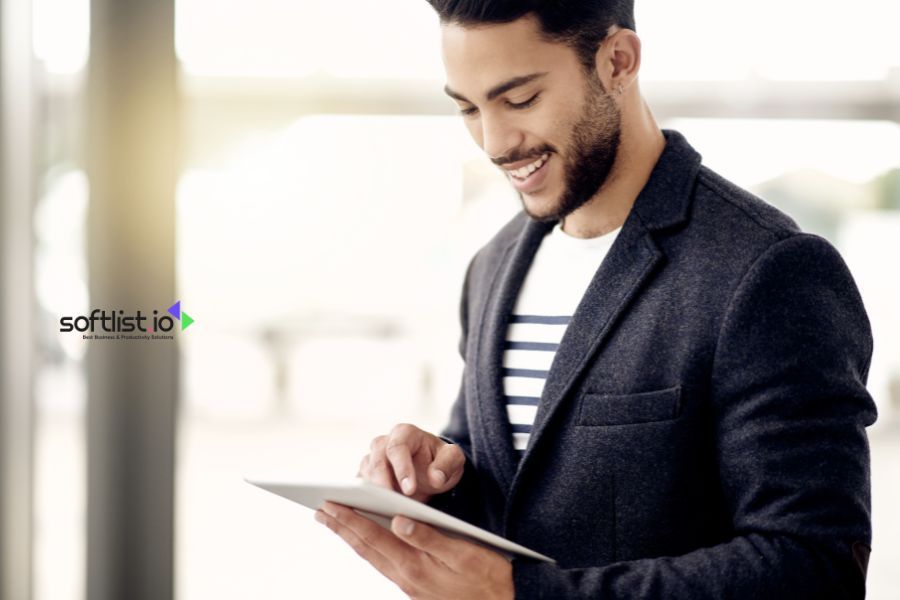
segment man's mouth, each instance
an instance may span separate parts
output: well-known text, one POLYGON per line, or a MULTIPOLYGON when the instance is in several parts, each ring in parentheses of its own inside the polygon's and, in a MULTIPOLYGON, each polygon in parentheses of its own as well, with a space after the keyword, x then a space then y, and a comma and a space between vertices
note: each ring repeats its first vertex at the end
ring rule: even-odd
POLYGON ((520 180, 524 181, 530 175, 540 168, 549 158, 549 153, 545 153, 534 161, 517 169, 507 170, 510 175, 520 180))
POLYGON ((532 193, 542 186, 546 177, 547 171, 547 165, 552 155, 548 152, 543 154, 535 160, 516 169, 505 169, 510 177, 510 181, 515 189, 523 193, 532 193))

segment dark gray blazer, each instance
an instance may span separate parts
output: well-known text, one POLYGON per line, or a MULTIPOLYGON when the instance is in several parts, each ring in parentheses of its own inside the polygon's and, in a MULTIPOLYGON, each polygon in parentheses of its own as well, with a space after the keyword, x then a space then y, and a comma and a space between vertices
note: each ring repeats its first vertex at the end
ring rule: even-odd
POLYGON ((701 165, 701 158, 678 133, 666 130, 667 146, 609 253, 592 280, 564 336, 546 382, 527 451, 517 464, 503 400, 501 358, 508 317, 537 247, 552 225, 539 223, 520 213, 474 256, 467 273, 461 307, 464 381, 443 436, 461 446, 468 460, 461 484, 431 504, 558 560, 557 566, 518 558, 512 561, 516 598, 710 598, 862 598, 871 536, 868 444, 864 428, 875 421, 875 407, 865 387, 872 346, 870 327, 858 290, 837 251, 823 239, 803 232, 785 215, 701 165))

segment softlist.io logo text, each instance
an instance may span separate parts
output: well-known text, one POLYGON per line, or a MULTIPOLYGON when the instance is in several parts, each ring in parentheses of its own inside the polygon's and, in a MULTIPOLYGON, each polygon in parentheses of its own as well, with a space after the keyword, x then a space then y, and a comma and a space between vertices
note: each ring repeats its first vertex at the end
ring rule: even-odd
POLYGON ((83 333, 83 339, 174 339, 174 335, 170 334, 176 327, 176 319, 180 324, 180 330, 184 331, 196 321, 181 308, 181 300, 173 304, 161 315, 159 310, 153 310, 151 314, 146 314, 139 310, 130 313, 120 309, 93 309, 89 315, 73 316, 63 316, 60 320, 60 332, 65 333, 75 331, 83 333))

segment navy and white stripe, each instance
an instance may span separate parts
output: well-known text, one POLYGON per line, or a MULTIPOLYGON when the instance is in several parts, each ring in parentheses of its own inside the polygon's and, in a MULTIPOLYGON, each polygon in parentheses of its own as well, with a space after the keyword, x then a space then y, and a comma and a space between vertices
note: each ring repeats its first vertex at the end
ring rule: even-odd
POLYGON ((510 319, 503 355, 503 386, 508 418, 511 426, 513 446, 521 457, 527 447, 540 398, 556 352, 570 320, 571 316, 527 315, 514 315, 510 319))

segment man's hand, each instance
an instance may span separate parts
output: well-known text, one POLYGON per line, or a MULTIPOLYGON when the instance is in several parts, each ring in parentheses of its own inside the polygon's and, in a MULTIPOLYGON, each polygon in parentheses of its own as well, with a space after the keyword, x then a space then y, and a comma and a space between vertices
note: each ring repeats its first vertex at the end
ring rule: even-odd
POLYGON ((500 554, 478 545, 444 535, 428 525, 399 516, 393 518, 390 531, 345 506, 327 502, 315 514, 315 518, 336 533, 360 555, 414 600, 513 600, 512 564, 500 554))
POLYGON ((381 486, 398 491, 421 502, 427 502, 432 496, 452 489, 462 477, 466 458, 457 445, 446 443, 438 437, 409 424, 399 424, 394 426, 389 434, 376 437, 371 443, 370 452, 361 461, 358 476, 381 486))

